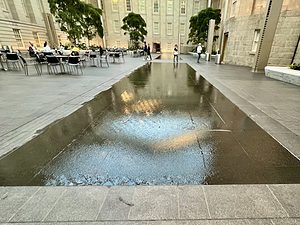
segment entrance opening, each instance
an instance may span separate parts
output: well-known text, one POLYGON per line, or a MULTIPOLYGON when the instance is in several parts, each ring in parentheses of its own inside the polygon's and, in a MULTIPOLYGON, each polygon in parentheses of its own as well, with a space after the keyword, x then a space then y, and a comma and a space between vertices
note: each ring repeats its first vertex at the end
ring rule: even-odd
POLYGON ((223 48, 222 47, 221 61, 222 63, 225 59, 226 50, 228 39, 228 32, 224 33, 223 48))
POLYGON ((160 43, 153 43, 153 47, 152 52, 156 53, 160 53, 161 52, 161 48, 160 43))

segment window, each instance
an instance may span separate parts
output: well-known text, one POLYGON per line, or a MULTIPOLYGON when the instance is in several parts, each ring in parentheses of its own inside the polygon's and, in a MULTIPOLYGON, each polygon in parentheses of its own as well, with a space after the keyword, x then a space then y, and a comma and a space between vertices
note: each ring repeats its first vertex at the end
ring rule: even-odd
POLYGON ((159 0, 154 0, 153 11, 154 13, 158 13, 159 11, 159 0))
POLYGON ((17 44, 18 47, 24 47, 24 45, 20 30, 21 29, 13 29, 13 31, 17 44))
POLYGON ((167 0, 167 14, 170 14, 168 15, 173 14, 173 7, 174 1, 172 0, 167 0))
POLYGON ((172 44, 173 43, 167 43, 167 50, 169 51, 173 50, 171 48, 172 44))
POLYGON ((173 24, 170 22, 168 22, 167 25, 167 35, 172 35, 173 33, 173 24))
POLYGON ((159 34, 159 23, 158 22, 154 22, 153 27, 153 34, 159 34))
POLYGON ((145 0, 139 0, 139 9, 140 13, 145 13, 145 0))
POLYGON ((132 11, 131 6, 131 0, 126 0, 126 10, 128 11, 132 11))
POLYGON ((114 32, 119 33, 120 31, 120 29, 119 20, 114 20, 114 32))
POLYGON ((236 16, 237 6, 237 0, 232 0, 231 15, 231 17, 235 17, 236 16))
POLYGON ((186 12, 186 8, 185 1, 181 1, 180 8, 180 12, 181 14, 185 14, 186 12))
POLYGON ((8 6, 7 8, 6 0, 0 0, 0 8, 6 11, 8 11, 8 6))
POLYGON ((41 47, 40 40, 38 33, 39 32, 32 32, 34 40, 35 46, 40 47, 41 47))
POLYGON ((118 0, 112 0, 112 11, 118 11, 118 0))
POLYGON ((258 47, 259 40, 260 36, 260 29, 256 29, 254 32, 254 37, 252 47, 251 52, 255 53, 258 47))
POLYGON ((185 35, 185 23, 180 23, 180 35, 185 35))
POLYGON ((193 11, 194 11, 193 14, 198 14, 200 11, 200 0, 194 0, 193 11))

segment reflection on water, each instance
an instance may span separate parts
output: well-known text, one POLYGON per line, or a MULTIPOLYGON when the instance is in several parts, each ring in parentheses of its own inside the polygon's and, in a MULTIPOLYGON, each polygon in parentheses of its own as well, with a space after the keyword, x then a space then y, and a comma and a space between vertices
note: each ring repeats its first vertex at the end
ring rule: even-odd
POLYGON ((136 185, 181 184, 215 184, 270 183, 300 183, 300 162, 268 135, 199 74, 186 64, 149 63, 115 85, 104 95, 100 95, 69 118, 58 123, 56 128, 50 127, 46 129, 52 132, 40 137, 36 143, 31 143, 25 148, 0 161, 0 180, 2 185, 136 185), (58 146, 70 144, 61 152, 55 148, 51 149, 53 139, 59 130, 60 135, 69 137, 58 146), (83 129, 84 125, 76 125, 79 121, 83 122, 84 118, 88 118, 85 124, 91 123, 88 129, 74 140, 74 135, 68 136, 71 131, 83 129), (39 164, 24 162, 24 158, 33 157, 39 164))

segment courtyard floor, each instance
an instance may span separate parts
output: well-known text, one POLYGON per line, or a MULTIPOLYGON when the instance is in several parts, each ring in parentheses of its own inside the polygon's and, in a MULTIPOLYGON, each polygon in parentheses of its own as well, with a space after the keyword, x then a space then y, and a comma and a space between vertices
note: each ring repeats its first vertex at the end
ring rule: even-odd
MULTIPOLYGON (((18 223, 25 224, 274 224, 300 224, 300 184, 282 184, 270 185, 257 185, 172 186, 102 187, 95 186, 79 187, 0 187, 0 224, 18 223)), ((49 124, 72 113, 100 92, 109 89, 112 85, 137 68, 147 63, 141 58, 127 58, 125 64, 114 64, 107 68, 99 68, 87 67, 82 76, 59 76, 47 75, 26 77, 22 72, 8 72, 0 71, 0 158, 30 140, 49 124)), ((196 59, 188 55, 182 55, 180 62, 187 63, 191 66, 280 143, 288 149, 295 157, 300 158, 300 89, 296 86, 267 78, 262 74, 254 74, 246 67, 223 65, 216 65, 212 62, 204 62, 196 63, 196 59)), ((168 63, 173 61, 167 59, 161 61, 168 63)))

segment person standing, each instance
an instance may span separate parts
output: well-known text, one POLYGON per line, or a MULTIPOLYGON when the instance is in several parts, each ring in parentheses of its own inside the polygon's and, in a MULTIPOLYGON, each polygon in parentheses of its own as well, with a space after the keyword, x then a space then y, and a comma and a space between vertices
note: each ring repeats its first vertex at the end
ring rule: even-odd
POLYGON ((178 64, 178 54, 179 56, 178 46, 179 45, 175 44, 173 52, 174 58, 173 59, 174 63, 177 62, 178 64))
POLYGON ((146 42, 144 42, 144 50, 143 48, 144 52, 144 60, 147 60, 147 54, 148 50, 146 42))
POLYGON ((201 43, 199 43, 197 47, 197 52, 198 56, 197 63, 201 62, 200 61, 202 49, 201 43))
POLYGON ((152 59, 150 48, 150 44, 148 44, 147 51, 147 59, 148 57, 151 61, 152 59))

